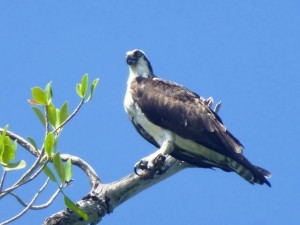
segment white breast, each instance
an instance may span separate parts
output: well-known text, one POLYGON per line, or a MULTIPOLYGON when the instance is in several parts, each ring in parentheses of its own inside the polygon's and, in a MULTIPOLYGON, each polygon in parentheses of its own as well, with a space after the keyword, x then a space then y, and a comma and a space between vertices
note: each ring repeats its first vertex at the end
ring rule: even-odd
POLYGON ((131 91, 127 89, 127 90, 124 101, 124 107, 131 120, 132 120, 136 123, 142 126, 144 130, 154 138, 157 143, 161 146, 164 140, 169 139, 169 135, 170 131, 168 131, 154 124, 147 119, 144 114, 139 107, 134 101, 131 96, 130 92, 128 91, 131 91))

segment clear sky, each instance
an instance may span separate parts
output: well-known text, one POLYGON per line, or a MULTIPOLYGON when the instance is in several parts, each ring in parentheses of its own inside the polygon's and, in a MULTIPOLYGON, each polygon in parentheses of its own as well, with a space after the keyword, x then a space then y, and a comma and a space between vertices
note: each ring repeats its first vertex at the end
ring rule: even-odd
MULTIPOLYGON (((134 163, 156 150, 136 133, 123 109, 123 101, 128 73, 125 57, 126 51, 138 48, 144 50, 152 64, 155 74, 184 85, 204 97, 213 96, 215 100, 223 103, 220 114, 226 126, 245 145, 245 155, 254 163, 271 171, 273 175, 271 179, 272 187, 249 184, 236 174, 204 169, 189 169, 181 172, 136 196, 119 207, 102 221, 103 225, 120 224, 136 225, 165 224, 248 225, 259 224, 270 225, 299 224, 300 189, 299 167, 300 83, 300 2, 295 0, 285 1, 237 0, 189 1, 118 1, 114 0, 104 1, 57 1, 10 0, 0 2, 0 101, 1 105, 0 126, 9 124, 11 130, 25 137, 30 135, 41 145, 44 132, 27 101, 31 96, 30 88, 34 86, 45 86, 48 81, 53 81, 54 101, 59 106, 67 99, 72 109, 79 101, 75 91, 75 85, 87 71, 91 79, 100 77, 100 82, 93 99, 64 130, 59 143, 60 151, 81 157, 92 165, 104 182, 114 181, 132 172, 134 163)), ((43 211, 32 211, 14 224, 40 224, 48 216, 65 207, 59 197, 54 205, 43 211)), ((82 173, 78 171, 71 186, 65 192, 75 201, 88 193, 88 182, 82 173)), ((12 197, 0 201, 0 222, 22 210, 12 197)), ((17 192, 28 201, 37 188, 36 184, 26 186, 25 190, 17 192)), ((17 157, 32 161, 30 155, 19 148, 17 157)), ((52 186, 38 203, 43 203, 54 190, 52 186)))

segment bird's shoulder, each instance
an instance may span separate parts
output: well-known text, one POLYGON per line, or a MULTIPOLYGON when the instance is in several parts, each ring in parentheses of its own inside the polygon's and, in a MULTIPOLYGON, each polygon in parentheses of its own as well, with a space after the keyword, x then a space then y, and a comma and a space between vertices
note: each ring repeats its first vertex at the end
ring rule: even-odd
MULTIPOLYGON (((185 117, 194 118, 194 120, 201 120, 208 121, 207 125, 212 123, 208 122, 213 120, 218 123, 223 124, 221 119, 207 104, 204 98, 199 96, 198 94, 179 84, 171 81, 165 80, 161 78, 155 77, 151 78, 137 77, 132 84, 132 89, 134 93, 134 100, 138 103, 140 107, 146 110, 151 108, 151 113, 154 113, 154 109, 156 109, 156 113, 160 114, 164 114, 170 111, 167 115, 175 115, 178 117, 185 117), (181 112, 179 113, 173 113, 171 112, 181 112)), ((220 126, 224 129, 226 127, 220 126)))
POLYGON ((205 99, 201 97, 196 93, 181 85, 177 83, 171 81, 156 77, 148 78, 141 77, 137 77, 132 83, 132 88, 137 92, 138 96, 155 95, 160 95, 166 98, 171 98, 186 102, 186 101, 191 102, 197 102, 201 104, 205 104, 204 101, 205 99))

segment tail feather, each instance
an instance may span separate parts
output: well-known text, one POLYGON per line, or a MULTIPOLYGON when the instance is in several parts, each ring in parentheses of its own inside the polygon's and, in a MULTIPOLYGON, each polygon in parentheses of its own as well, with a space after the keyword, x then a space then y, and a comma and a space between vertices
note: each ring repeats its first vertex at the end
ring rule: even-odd
POLYGON ((258 166, 256 166, 256 169, 261 173, 262 173, 265 178, 271 178, 272 176, 272 174, 268 171, 258 166))
POLYGON ((231 169, 242 177, 249 182, 253 184, 255 183, 260 184, 265 184, 271 187, 271 186, 270 182, 266 179, 271 177, 271 173, 268 171, 260 167, 252 165, 243 155, 241 158, 243 163, 238 163, 236 160, 226 157, 225 161, 226 163, 231 169))
POLYGON ((250 183, 253 184, 257 183, 258 184, 266 184, 271 187, 270 182, 266 178, 271 178, 271 173, 260 167, 252 165, 242 154, 235 155, 238 156, 234 159, 229 157, 218 155, 220 160, 214 162, 192 152, 185 151, 184 149, 179 149, 179 148, 171 153, 171 156, 175 157, 176 159, 184 161, 201 168, 219 168, 227 172, 235 172, 250 183))

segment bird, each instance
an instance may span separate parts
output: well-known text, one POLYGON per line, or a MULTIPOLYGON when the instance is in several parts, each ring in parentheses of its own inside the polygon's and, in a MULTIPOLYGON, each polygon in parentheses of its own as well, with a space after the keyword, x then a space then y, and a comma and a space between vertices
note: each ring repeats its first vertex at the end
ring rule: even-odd
POLYGON ((265 184, 271 187, 270 181, 266 180, 272 176, 270 172, 258 166, 254 165, 244 156, 243 151, 244 147, 236 137, 226 128, 218 114, 211 107, 211 100, 207 100, 185 87, 177 83, 160 78, 154 74, 153 69, 150 62, 143 51, 138 49, 134 49, 126 53, 126 62, 129 68, 129 74, 124 102, 124 108, 130 120, 137 131, 143 138, 158 148, 157 153, 143 159, 135 165, 135 171, 140 169, 145 170, 150 169, 154 167, 158 156, 165 157, 170 155, 176 159, 196 167, 213 169, 218 168, 226 172, 234 172, 252 184, 265 184))

